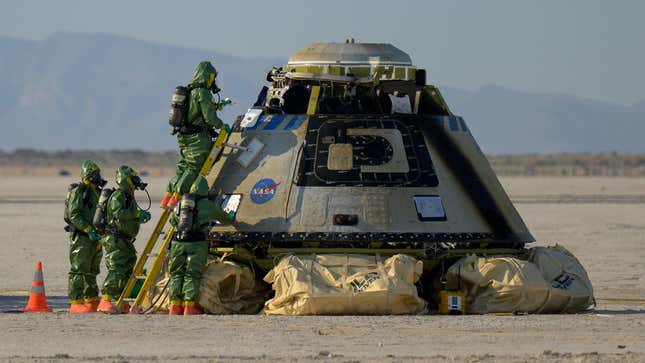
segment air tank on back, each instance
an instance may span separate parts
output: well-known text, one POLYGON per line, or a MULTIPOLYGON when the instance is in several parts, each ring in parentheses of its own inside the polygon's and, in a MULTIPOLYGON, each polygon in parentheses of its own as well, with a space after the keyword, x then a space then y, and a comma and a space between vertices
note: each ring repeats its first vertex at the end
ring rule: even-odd
POLYGON ((404 252, 425 260, 430 269, 447 256, 493 250, 497 253, 515 253, 534 240, 471 134, 465 120, 452 112, 436 87, 426 83, 426 70, 416 67, 408 54, 390 44, 356 42, 351 38, 342 43, 315 43, 295 52, 286 65, 270 70, 254 105, 236 121, 228 143, 240 147, 226 149, 211 174, 212 191, 230 208, 236 211, 236 224, 232 226, 215 226, 211 232, 212 252, 219 253, 235 251, 260 267, 270 268, 274 258, 286 253, 321 253, 332 252, 393 254, 404 252))

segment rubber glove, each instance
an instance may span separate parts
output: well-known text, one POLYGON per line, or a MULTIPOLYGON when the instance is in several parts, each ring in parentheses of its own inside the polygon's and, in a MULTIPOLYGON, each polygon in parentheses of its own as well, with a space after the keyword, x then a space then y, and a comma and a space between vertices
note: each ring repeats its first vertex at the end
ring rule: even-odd
POLYGON ((140 210, 139 215, 139 221, 142 223, 146 223, 151 219, 151 215, 150 212, 144 210, 140 210))
POLYGON ((231 129, 229 125, 228 124, 224 124, 223 127, 223 129, 227 132, 225 133, 229 134, 231 133, 231 129))
POLYGON ((93 241, 98 241, 100 238, 95 229, 91 229, 88 233, 88 237, 93 241))
POLYGON ((230 98, 226 98, 222 100, 218 103, 218 107, 220 111, 221 110, 226 106, 232 104, 232 100, 230 98))

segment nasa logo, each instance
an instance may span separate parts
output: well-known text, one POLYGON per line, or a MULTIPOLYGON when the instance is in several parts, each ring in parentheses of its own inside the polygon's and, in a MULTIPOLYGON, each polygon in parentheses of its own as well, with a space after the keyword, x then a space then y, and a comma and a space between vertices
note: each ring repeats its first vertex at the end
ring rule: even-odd
POLYGON ((282 183, 276 183, 273 179, 265 178, 258 181, 252 188, 250 194, 250 200, 256 204, 263 204, 271 200, 277 191, 277 187, 282 183))

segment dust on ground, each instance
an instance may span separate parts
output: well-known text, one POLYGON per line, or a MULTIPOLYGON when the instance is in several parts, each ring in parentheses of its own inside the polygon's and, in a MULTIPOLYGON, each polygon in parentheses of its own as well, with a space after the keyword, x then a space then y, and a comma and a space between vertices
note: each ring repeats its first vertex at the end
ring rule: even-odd
MULTIPOLYGON (((429 361, 551 361, 556 362, 645 361, 645 179, 589 177, 505 177, 502 182, 540 245, 562 244, 579 258, 587 270, 594 285, 598 306, 590 313, 574 315, 484 316, 447 317, 437 315, 358 317, 203 316, 199 317, 72 315, 65 313, 68 261, 68 248, 62 220, 62 203, 66 187, 75 178, 49 177, 5 177, 0 182, 0 241, 4 247, 0 252, 0 310, 9 311, 24 306, 36 261, 43 261, 48 302, 58 311, 52 314, 0 313, 0 360, 69 362, 90 360, 105 361, 275 361, 404 362, 429 361)), ((150 178, 153 201, 153 217, 167 178, 150 178)), ((152 226, 147 224, 139 235, 146 239, 152 226)), ((138 196, 141 205, 148 205, 143 193, 138 196)), ((139 240, 136 248, 142 249, 143 242, 139 240)))

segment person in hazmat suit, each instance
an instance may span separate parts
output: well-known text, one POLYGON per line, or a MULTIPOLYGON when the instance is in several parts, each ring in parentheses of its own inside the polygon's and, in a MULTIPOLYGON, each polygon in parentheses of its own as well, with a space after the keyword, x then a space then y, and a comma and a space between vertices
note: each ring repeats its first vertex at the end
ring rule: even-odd
POLYGON ((102 288, 102 298, 97 310, 106 313, 129 312, 129 305, 123 306, 123 311, 119 311, 112 301, 120 296, 134 268, 137 259, 134 244, 135 239, 139 231, 140 225, 149 221, 151 216, 149 212, 139 208, 134 197, 135 189, 144 190, 148 184, 143 183, 135 171, 130 166, 119 166, 116 172, 116 180, 117 187, 110 197, 107 203, 106 220, 107 224, 106 233, 102 238, 101 242, 105 250, 105 261, 107 272, 102 288))
POLYGON ((100 169, 97 164, 90 160, 86 160, 82 165, 81 172, 81 183, 71 184, 65 202, 65 220, 68 225, 64 228, 69 234, 69 249, 70 269, 68 283, 68 295, 70 302, 70 313, 88 313, 96 311, 99 303, 99 292, 96 278, 100 271, 100 263, 102 256, 102 251, 97 232, 92 223, 94 214, 96 210, 101 189, 107 182, 101 178, 100 169))
POLYGON ((208 156, 213 144, 214 129, 223 129, 230 134, 230 127, 219 119, 216 113, 220 106, 214 103, 211 92, 216 93, 220 91, 216 84, 217 71, 209 61, 202 61, 197 66, 193 74, 192 79, 188 86, 191 90, 187 118, 188 125, 178 129, 179 160, 177 166, 176 173, 170 180, 161 203, 161 208, 172 208, 176 205, 183 194, 188 192, 208 156))
POLYGON ((209 247, 207 236, 211 226, 217 221, 224 225, 232 224, 234 213, 226 214, 214 201, 210 200, 208 195, 209 189, 206 179, 202 176, 198 176, 191 187, 189 194, 185 194, 169 218, 176 231, 171 242, 169 267, 170 275, 169 285, 170 315, 187 315, 204 314, 197 302, 199 297, 199 289, 203 271, 207 262, 209 247))

